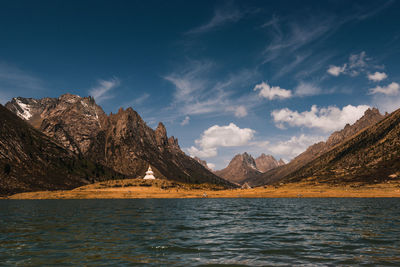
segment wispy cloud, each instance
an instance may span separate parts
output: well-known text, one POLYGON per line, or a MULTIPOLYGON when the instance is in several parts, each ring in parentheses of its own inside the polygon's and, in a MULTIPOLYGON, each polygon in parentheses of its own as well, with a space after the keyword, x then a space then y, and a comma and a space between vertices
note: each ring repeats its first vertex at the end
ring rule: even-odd
MULTIPOLYGON (((275 19, 268 23, 266 28, 269 29, 270 38, 270 42, 263 52, 264 56, 264 60, 263 63, 267 63, 276 59, 283 53, 288 54, 292 54, 301 48, 317 40, 334 28, 335 23, 333 17, 318 18, 311 16, 305 21, 295 21, 293 18, 289 20, 281 20, 275 19)), ((304 60, 307 56, 301 56, 296 58, 293 64, 295 65, 304 60)))
POLYGON ((315 84, 310 82, 300 82, 295 89, 295 93, 294 94, 301 97, 304 96, 309 96, 318 95, 323 93, 321 88, 315 84))
POLYGON ((135 108, 135 106, 143 105, 141 104, 145 103, 145 101, 149 99, 150 95, 151 94, 145 93, 143 93, 143 94, 136 98, 127 102, 125 102, 121 105, 126 108, 128 107, 132 107, 135 108))
POLYGON ((190 121, 190 117, 189 116, 185 116, 185 117, 180 124, 182 126, 189 124, 190 121))
MULTIPOLYGON (((278 64, 279 69, 274 75, 272 80, 277 79, 301 67, 300 75, 307 75, 307 69, 311 68, 313 72, 324 69, 322 65, 317 68, 310 60, 318 63, 318 58, 323 58, 323 56, 317 56, 318 50, 318 45, 321 45, 323 41, 330 37, 342 27, 351 23, 355 23, 370 18, 389 6, 395 1, 387 1, 383 3, 366 4, 361 6, 355 4, 349 3, 347 9, 341 15, 327 11, 323 11, 316 13, 306 9, 284 17, 275 14, 261 27, 267 31, 269 40, 262 54, 262 59, 261 64, 265 64, 269 63, 278 64), (305 16, 298 16, 299 12, 305 16)), ((340 75, 341 65, 336 69, 332 69, 333 75, 340 75)), ((358 75, 353 70, 351 75, 358 75)))
POLYGON ((234 23, 240 20, 246 13, 247 12, 239 9, 231 3, 229 3, 222 6, 218 7, 214 10, 214 14, 208 22, 188 31, 187 34, 195 34, 204 33, 209 31, 214 30, 229 23, 234 23))
POLYGON ((98 84, 96 86, 89 90, 89 94, 94 97, 94 98, 98 104, 99 103, 103 102, 103 101, 114 97, 114 95, 110 94, 110 91, 120 85, 120 82, 118 78, 115 77, 109 80, 98 80, 98 84))
POLYGON ((4 103, 9 100, 17 94, 22 94, 27 97, 31 96, 32 90, 37 91, 44 90, 44 82, 40 79, 34 75, 15 66, 4 62, 0 62, 0 102, 4 103))
POLYGON ((163 78, 173 84, 175 88, 173 95, 173 101, 171 107, 179 114, 189 115, 214 114, 221 114, 232 113, 238 117, 247 114, 247 108, 254 104, 248 96, 239 96, 235 95, 238 88, 249 88, 249 86, 256 77, 258 77, 258 72, 254 72, 245 70, 221 78, 217 78, 213 75, 217 64, 210 61, 190 61, 184 67, 165 76, 163 78), (241 107, 239 112, 231 107, 241 107))

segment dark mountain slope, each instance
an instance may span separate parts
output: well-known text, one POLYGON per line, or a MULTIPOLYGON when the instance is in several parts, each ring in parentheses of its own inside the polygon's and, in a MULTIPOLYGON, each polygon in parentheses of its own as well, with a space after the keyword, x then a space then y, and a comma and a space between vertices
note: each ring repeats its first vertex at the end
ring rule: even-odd
POLYGON ((11 112, 0 104, 0 195, 7 195, 19 192, 43 190, 71 189, 91 182, 109 179, 120 179, 125 177, 99 164, 95 164, 80 157, 57 144, 48 137, 35 129, 23 120, 11 112))
POLYGON ((299 155, 287 164, 273 169, 262 174, 250 178, 246 180, 250 185, 255 186, 277 182, 281 180, 285 177, 298 170, 305 165, 328 151, 363 130, 370 126, 375 124, 383 119, 385 116, 380 114, 377 109, 373 108, 374 109, 368 109, 362 117, 352 125, 347 124, 342 130, 334 132, 327 140, 326 142, 320 142, 311 146, 304 152, 299 155))
POLYGON ((353 182, 371 183, 384 181, 388 179, 398 178, 400 175, 400 109, 388 116, 380 122, 366 129, 307 164, 298 170, 285 177, 284 182, 293 182, 306 179, 310 181, 333 183, 337 184, 353 182))

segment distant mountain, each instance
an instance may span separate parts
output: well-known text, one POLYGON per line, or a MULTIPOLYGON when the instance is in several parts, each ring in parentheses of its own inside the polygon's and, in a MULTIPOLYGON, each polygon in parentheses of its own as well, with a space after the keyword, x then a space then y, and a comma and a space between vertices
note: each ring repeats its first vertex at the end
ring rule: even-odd
POLYGON ((99 164, 96 164, 81 157, 57 144, 48 137, 35 129, 23 120, 1 105, 0 106, 0 195, 7 195, 15 193, 29 191, 70 189, 96 181, 100 181, 108 179, 121 179, 125 176, 99 164))
POLYGON ((253 176, 262 173, 256 168, 256 163, 253 157, 245 152, 246 153, 236 155, 231 161, 226 168, 215 172, 215 174, 227 180, 235 183, 240 184, 246 179, 253 176))
POLYGON ((255 159, 256 167, 259 171, 263 173, 267 171, 275 168, 279 166, 285 165, 285 163, 281 158, 278 162, 272 155, 267 155, 263 153, 259 156, 259 157, 255 159))
POLYGON ((287 164, 276 168, 259 175, 256 175, 246 180, 251 186, 255 186, 277 182, 285 178, 290 176, 298 170, 315 159, 339 145, 348 140, 361 131, 381 121, 386 117, 378 112, 380 111, 375 108, 371 109, 368 109, 361 118, 352 125, 347 124, 342 130, 334 132, 327 140, 326 142, 320 142, 311 146, 304 152, 299 155, 287 164))
POLYGON ((90 97, 81 97, 76 95, 66 94, 56 98, 50 98, 36 99, 19 97, 6 104, 6 107, 66 148, 98 163, 109 167, 120 173, 132 177, 143 176, 149 165, 151 165, 157 177, 192 183, 202 183, 206 182, 231 186, 231 184, 215 175, 197 162, 182 152, 175 137, 167 137, 167 131, 161 122, 155 131, 147 126, 137 112, 130 108, 125 110, 120 109, 117 114, 106 115, 100 106, 96 104, 94 99, 90 97))

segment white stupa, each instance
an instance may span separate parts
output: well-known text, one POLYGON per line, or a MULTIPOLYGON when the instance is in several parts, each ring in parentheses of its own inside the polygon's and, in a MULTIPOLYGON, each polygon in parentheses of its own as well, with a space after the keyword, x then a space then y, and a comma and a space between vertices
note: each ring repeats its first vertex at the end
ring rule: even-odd
POLYGON ((149 180, 152 179, 156 179, 154 176, 154 174, 150 166, 149 165, 148 171, 146 173, 145 177, 143 179, 149 180))

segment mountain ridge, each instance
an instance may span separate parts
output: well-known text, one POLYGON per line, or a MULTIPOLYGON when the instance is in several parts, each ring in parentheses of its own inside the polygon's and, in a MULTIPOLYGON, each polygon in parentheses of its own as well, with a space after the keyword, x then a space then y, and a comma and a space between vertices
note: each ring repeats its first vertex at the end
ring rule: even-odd
POLYGON ((246 180, 250 185, 255 186, 274 183, 278 182, 301 168, 315 159, 349 139, 360 132, 384 119, 385 115, 380 114, 379 109, 373 108, 365 111, 364 115, 353 124, 351 125, 347 124, 343 129, 332 133, 325 142, 320 142, 309 146, 306 150, 284 166, 280 166, 265 173, 250 178, 246 180))
POLYGON ((6 107, 64 147, 93 161, 113 169, 118 172, 131 177, 142 177, 150 164, 158 177, 191 183, 200 183, 207 182, 232 186, 231 184, 212 173, 181 151, 177 139, 172 136, 168 138, 166 128, 161 122, 155 130, 147 126, 138 113, 131 108, 121 109, 115 114, 106 115, 101 107, 97 105, 92 97, 82 97, 70 94, 64 94, 57 98, 48 98, 38 99, 17 97, 7 103, 6 107))

